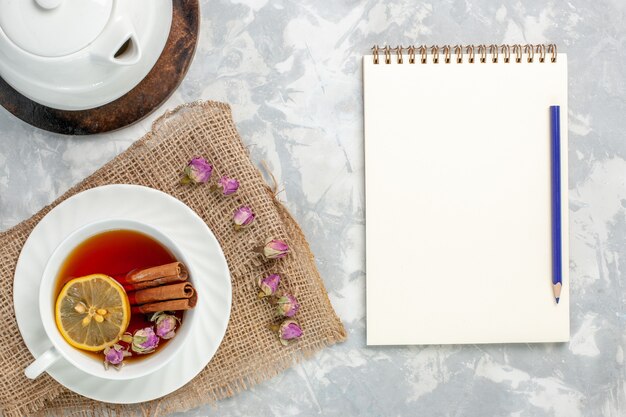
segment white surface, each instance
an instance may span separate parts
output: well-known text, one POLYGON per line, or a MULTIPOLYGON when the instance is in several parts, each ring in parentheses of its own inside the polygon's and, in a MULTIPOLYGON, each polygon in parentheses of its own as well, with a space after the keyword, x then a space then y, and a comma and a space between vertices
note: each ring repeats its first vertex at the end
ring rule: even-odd
POLYGON ((96 39, 107 23, 113 8, 113 0, 65 0, 59 5, 56 1, 10 0, 0 0, 0 27, 14 44, 28 53, 44 57, 58 57, 71 54, 84 48, 96 39))
POLYGON ((567 184, 567 58, 561 53, 556 63, 492 63, 489 55, 487 63, 413 64, 373 64, 372 56, 364 57, 364 98, 365 116, 367 321, 367 343, 371 345, 390 344, 434 344, 544 342, 565 341, 569 339, 567 184), (551 222, 549 105, 561 105, 563 252, 563 290, 559 305, 554 302, 551 279, 551 222))
POLYGON ((72 138, 35 129, 0 107, 0 226, 4 231, 29 217, 125 149, 150 129, 152 121, 176 105, 201 99, 229 102, 239 132, 257 167, 265 160, 283 190, 279 195, 305 232, 333 305, 349 333, 348 340, 324 350, 279 375, 227 399, 170 417, 379 416, 504 417, 614 417, 626 415, 625 368, 626 330, 626 238, 626 50, 615 43, 626 38, 626 2, 560 2, 504 0, 441 0, 436 2, 405 0, 283 2, 259 0, 203 1, 201 29, 196 55, 182 84, 164 105, 143 121, 122 130, 89 137, 72 138), (570 343, 367 347, 365 343, 365 211, 363 146, 362 57, 373 44, 385 42, 423 44, 556 42, 568 58, 569 86, 569 164, 570 302, 571 336, 570 343))
MULTIPOLYGON (((56 33, 55 23, 46 19, 47 15, 52 16, 67 9, 65 3, 51 11, 41 10, 42 31, 32 29, 32 24, 17 25, 10 19, 0 17, 0 76, 15 89, 32 100, 50 107, 66 110, 81 110, 101 106, 122 96, 138 84, 151 70, 161 54, 168 38, 172 17, 172 0, 140 0, 126 1, 114 0, 111 16, 102 30, 98 30, 96 36, 73 53, 68 52, 78 47, 94 34, 81 36, 77 33, 70 37, 78 43, 68 42, 53 53, 58 54, 69 53, 62 56, 40 56, 26 51, 12 40, 10 34, 3 29, 8 24, 14 31, 23 26, 34 33, 43 34, 48 26, 51 33, 56 33), (135 45, 117 59, 112 58, 127 39, 132 39, 135 45)), ((52 47, 31 39, 28 44, 39 45, 35 52, 40 53, 52 47)), ((76 22, 66 25, 73 28, 82 27, 82 14, 74 13, 76 22)), ((0 0, 0 6, 15 5, 18 0, 0 0)), ((62 42, 61 35, 49 35, 50 39, 58 38, 58 42, 62 42)))
MULTIPOLYGON (((194 259, 189 259, 181 248, 163 232, 145 223, 133 220, 119 219, 112 218, 86 224, 68 235, 57 247, 49 258, 46 264, 39 287, 39 306, 40 318, 46 333, 53 346, 50 350, 55 351, 69 363, 84 372, 102 379, 125 380, 138 378, 153 373, 170 362, 178 353, 192 333, 198 333, 203 334, 208 329, 200 327, 201 323, 197 318, 197 309, 190 310, 185 313, 184 324, 177 332, 176 337, 155 354, 151 354, 140 361, 131 363, 125 366, 122 372, 118 372, 104 369, 101 361, 94 361, 93 356, 82 353, 68 344, 63 338, 56 326, 54 314, 54 307, 56 299, 55 289, 59 270, 72 251, 80 244, 92 236, 111 230, 133 230, 148 235, 166 247, 178 261, 182 262, 189 270, 190 282, 198 287, 196 280, 202 276, 202 271, 198 269, 194 259)), ((35 361, 45 360, 45 353, 35 361)), ((90 271, 95 274, 100 271, 90 271)))
POLYGON ((126 381, 107 380, 92 376, 79 370, 62 359, 48 369, 48 373, 61 384, 74 391, 89 398, 112 403, 128 403, 148 401, 165 395, 183 386, 202 370, 214 355, 225 333, 230 313, 231 297, 231 287, 229 271, 219 244, 204 222, 189 208, 178 200, 164 193, 149 188, 127 185, 110 185, 91 189, 69 198, 47 214, 32 231, 21 252, 14 280, 14 301, 16 318, 24 340, 34 357, 38 357, 50 347, 51 343, 46 334, 39 316, 38 305, 38 292, 32 290, 39 287, 44 268, 52 252, 69 233, 86 224, 109 218, 120 218, 142 222, 159 230, 175 242, 188 259, 194 284, 200 296, 193 313, 197 315, 194 331, 183 346, 181 352, 166 366, 147 377, 126 381))

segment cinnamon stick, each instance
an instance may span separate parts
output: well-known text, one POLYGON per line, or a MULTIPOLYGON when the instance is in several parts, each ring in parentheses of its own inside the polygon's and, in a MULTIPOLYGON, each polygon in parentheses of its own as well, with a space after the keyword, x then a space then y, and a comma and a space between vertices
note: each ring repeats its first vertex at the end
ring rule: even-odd
POLYGON ((131 314, 145 314, 166 311, 175 311, 192 309, 197 304, 197 293, 194 292, 191 298, 180 299, 157 302, 133 306, 131 308, 131 314))
POLYGON ((137 305, 151 303, 159 301, 163 301, 188 298, 191 298, 195 293, 193 286, 188 281, 179 283, 155 287, 135 291, 127 293, 130 305, 137 305))
POLYGON ((174 262, 172 263, 139 270, 134 270, 123 276, 115 276, 116 280, 121 283, 126 291, 131 291, 154 287, 172 283, 186 281, 188 278, 188 272, 185 266, 180 262, 174 262))

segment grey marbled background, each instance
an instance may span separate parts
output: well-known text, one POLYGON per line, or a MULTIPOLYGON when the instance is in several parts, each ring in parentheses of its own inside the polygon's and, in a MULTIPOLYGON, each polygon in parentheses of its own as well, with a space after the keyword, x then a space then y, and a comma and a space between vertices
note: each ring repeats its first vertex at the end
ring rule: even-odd
POLYGON ((184 416, 274 416, 301 415, 533 417, 626 416, 624 352, 626 344, 625 278, 626 248, 626 3, 622 0, 519 1, 455 0, 423 2, 404 0, 382 1, 312 0, 203 0, 201 37, 196 58, 184 83, 164 107, 146 121, 117 133, 87 138, 63 137, 36 130, 0 110, 0 230, 6 229, 23 220, 122 151, 149 129, 152 120, 168 107, 202 98, 230 102, 237 124, 256 161, 265 160, 283 184, 283 198, 308 235, 335 308, 349 330, 349 340, 272 379, 218 405, 190 411, 184 416), (571 329, 571 343, 560 345, 491 345, 366 348, 364 306, 364 220, 361 73, 360 58, 374 43, 392 43, 556 43, 569 54, 570 143, 571 329))

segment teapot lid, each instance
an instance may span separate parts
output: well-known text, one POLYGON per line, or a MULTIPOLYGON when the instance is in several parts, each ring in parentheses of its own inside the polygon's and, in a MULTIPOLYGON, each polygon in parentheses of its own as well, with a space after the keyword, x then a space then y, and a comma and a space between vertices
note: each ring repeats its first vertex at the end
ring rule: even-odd
POLYGON ((83 49, 97 38, 109 20, 112 10, 113 0, 0 0, 0 28, 13 43, 23 50, 35 55, 46 57, 58 57, 68 55, 83 49))

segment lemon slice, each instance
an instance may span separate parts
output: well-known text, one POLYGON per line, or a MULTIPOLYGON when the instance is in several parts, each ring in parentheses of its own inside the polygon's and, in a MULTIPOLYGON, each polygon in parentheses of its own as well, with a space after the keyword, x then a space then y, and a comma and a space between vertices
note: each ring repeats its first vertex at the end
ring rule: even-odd
POLYGON ((73 279, 65 284, 58 296, 55 307, 55 316, 56 324, 63 338, 71 345, 79 349, 90 351, 100 351, 112 345, 118 341, 127 329, 131 316, 128 298, 122 286, 112 278, 103 274, 95 274, 73 279))

